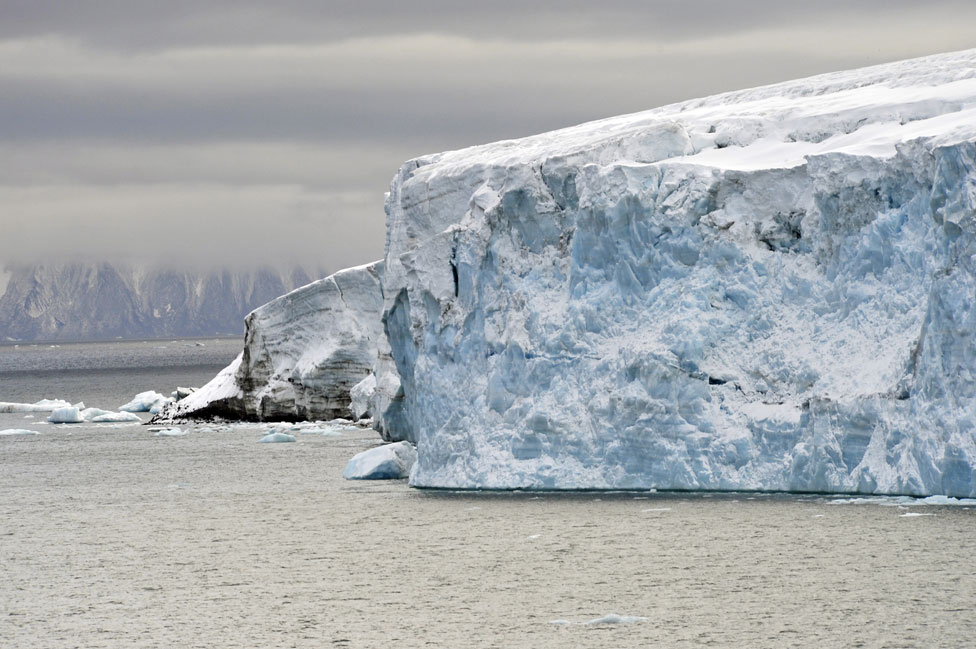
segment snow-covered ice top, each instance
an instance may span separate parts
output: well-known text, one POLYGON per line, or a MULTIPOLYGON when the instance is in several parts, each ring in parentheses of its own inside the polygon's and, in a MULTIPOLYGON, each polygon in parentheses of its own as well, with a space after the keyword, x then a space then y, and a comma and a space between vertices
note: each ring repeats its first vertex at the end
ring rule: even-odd
POLYGON ((759 489, 970 496, 976 493, 976 150, 976 49, 719 95, 525 138, 418 158, 401 166, 388 194, 384 318, 404 391, 404 437, 417 440, 419 457, 410 480, 417 486, 449 487, 759 489))

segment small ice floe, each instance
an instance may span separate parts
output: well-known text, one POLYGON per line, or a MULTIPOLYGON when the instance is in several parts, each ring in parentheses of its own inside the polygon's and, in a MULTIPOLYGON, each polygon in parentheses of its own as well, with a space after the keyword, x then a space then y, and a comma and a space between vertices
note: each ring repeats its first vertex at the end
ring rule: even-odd
POLYGON ((288 443, 297 441, 295 436, 286 433, 274 431, 266 435, 259 440, 259 443, 288 443))
POLYGON ((671 508, 649 508, 645 509, 640 510, 645 513, 650 512, 664 512, 671 511, 671 508))
POLYGON ((91 419, 91 423, 141 423, 142 421, 138 415, 130 412, 109 412, 97 416, 91 419))
POLYGON ((172 428, 150 429, 150 432, 155 431, 155 437, 179 437, 186 436, 190 431, 178 428, 172 428))
POLYGON ((817 514, 812 516, 814 517, 812 518, 822 518, 826 516, 823 514, 817 514))
POLYGON ((327 422, 318 421, 312 422, 301 422, 288 426, 287 429, 290 434, 303 434, 329 436, 342 436, 341 425, 336 425, 335 420, 327 422))
POLYGON ((169 398, 155 391, 147 391, 138 394, 129 402, 119 408, 120 411, 131 412, 151 412, 154 407, 160 408, 168 402, 169 398))
POLYGON ((113 413, 110 411, 92 407, 93 408, 86 408, 81 410, 80 413, 82 417, 85 421, 90 421, 97 417, 108 414, 113 413))
POLYGON ((51 423, 67 423, 72 424, 77 423, 81 423, 85 421, 77 407, 71 406, 54 410, 48 418, 47 421, 51 423))
POLYGON ((29 404, 28 403, 0 402, 0 413, 18 413, 41 412, 52 412, 55 410, 72 406, 69 401, 58 400, 43 399, 37 402, 29 404))
POLYGON ((900 517, 914 517, 931 516, 935 516, 935 514, 931 513, 909 512, 905 512, 907 513, 900 514, 900 517))
POLYGON ((577 622, 561 619, 550 621, 550 624, 568 626, 573 625, 590 626, 603 625, 630 624, 642 622, 646 622, 649 618, 638 616, 630 616, 614 614, 609 614, 584 622, 577 622))
POLYGON ((36 435, 40 433, 31 430, 21 429, 7 429, 5 430, 0 430, 0 436, 11 436, 32 435, 36 435))
POLYGON ((409 477, 409 473, 417 458, 416 448, 409 442, 403 441, 384 445, 361 452, 350 459, 343 474, 344 478, 351 480, 370 480, 401 479, 409 477))
POLYGON ((536 534, 526 537, 530 540, 534 540, 537 539, 541 537, 541 534, 536 534))

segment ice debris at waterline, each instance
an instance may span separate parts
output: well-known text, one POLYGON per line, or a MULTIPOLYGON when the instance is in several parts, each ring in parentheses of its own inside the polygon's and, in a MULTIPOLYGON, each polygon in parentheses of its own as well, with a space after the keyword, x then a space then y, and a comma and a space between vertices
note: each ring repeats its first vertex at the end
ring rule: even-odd
POLYGON ((402 441, 383 445, 361 452, 350 459, 344 471, 343 478, 351 480, 382 480, 407 478, 417 458, 416 448, 410 442, 402 441))
POLYGON ((286 443, 297 442, 296 436, 286 433, 274 431, 266 435, 259 440, 259 443, 286 443))
POLYGON ((36 431, 24 429, 7 429, 5 430, 0 430, 0 436, 16 436, 35 435, 40 434, 36 431))
POLYGON ((150 431, 153 432, 156 437, 179 437, 186 436, 189 432, 188 430, 172 427, 168 428, 151 428, 150 431))
POLYGON ((78 407, 70 406, 69 407, 59 408, 53 411, 46 421, 52 423, 68 423, 72 424, 77 423, 81 423, 85 421, 78 407))
POLYGON ((154 421, 220 417, 251 420, 328 419, 350 416, 350 390, 372 372, 381 355, 390 356, 380 318, 382 307, 379 279, 381 264, 377 263, 345 270, 300 288, 257 309, 247 317, 244 350, 236 360, 206 385, 166 408, 154 421))
POLYGON ((129 403, 119 407, 119 411, 130 412, 151 412, 154 408, 158 410, 164 405, 172 401, 172 399, 154 391, 148 391, 137 394, 129 403))
POLYGON ((405 396, 402 435, 416 440, 421 453, 410 478, 414 486, 457 488, 647 488, 976 495, 976 89, 976 49, 718 95, 517 140, 422 157, 403 164, 388 194, 383 316, 405 396))
POLYGON ((116 413, 110 412, 105 414, 99 415, 90 419, 91 423, 141 423, 142 421, 138 415, 130 412, 120 412, 116 413))
POLYGON ((54 400, 44 399, 31 404, 10 402, 0 402, 0 413, 48 412, 52 412, 57 409, 69 407, 71 406, 70 402, 62 400, 54 400))

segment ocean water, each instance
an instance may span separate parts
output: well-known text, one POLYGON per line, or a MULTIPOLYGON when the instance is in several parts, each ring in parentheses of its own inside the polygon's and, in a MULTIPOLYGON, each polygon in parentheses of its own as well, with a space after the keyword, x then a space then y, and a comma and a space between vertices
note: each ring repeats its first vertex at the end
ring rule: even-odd
MULTIPOLYGON (((908 499, 861 499, 761 494, 585 493, 578 494, 417 492, 401 481, 351 482, 340 477, 348 457, 379 442, 372 431, 336 423, 293 429, 297 443, 261 444, 256 441, 272 428, 291 429, 290 425, 181 425, 179 436, 159 436, 151 426, 60 426, 3 413, 0 428, 32 428, 38 435, 0 437, 0 648, 127 647, 952 647, 971 647, 976 637, 976 504, 942 505, 908 499)), ((159 341, 36 348, 0 347, 0 401, 31 401, 50 396, 113 409, 140 391, 202 384, 238 352, 240 341, 159 341)))

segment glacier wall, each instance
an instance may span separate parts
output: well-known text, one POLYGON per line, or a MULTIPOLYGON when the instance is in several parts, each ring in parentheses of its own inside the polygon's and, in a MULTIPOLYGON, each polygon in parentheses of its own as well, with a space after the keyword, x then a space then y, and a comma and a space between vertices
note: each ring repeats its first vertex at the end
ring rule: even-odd
POLYGON ((206 386, 166 408, 155 421, 221 416, 232 419, 263 420, 308 420, 350 417, 351 389, 374 372, 374 367, 389 358, 389 349, 381 323, 382 297, 379 277, 382 269, 382 261, 341 271, 288 293, 256 309, 245 320, 246 332, 243 353, 206 386))
POLYGON ((419 456, 410 478, 414 486, 453 488, 590 488, 766 490, 976 496, 976 50, 830 75, 707 98, 528 138, 418 158, 400 168, 388 196, 383 318, 404 391, 401 435, 417 441, 419 456))

